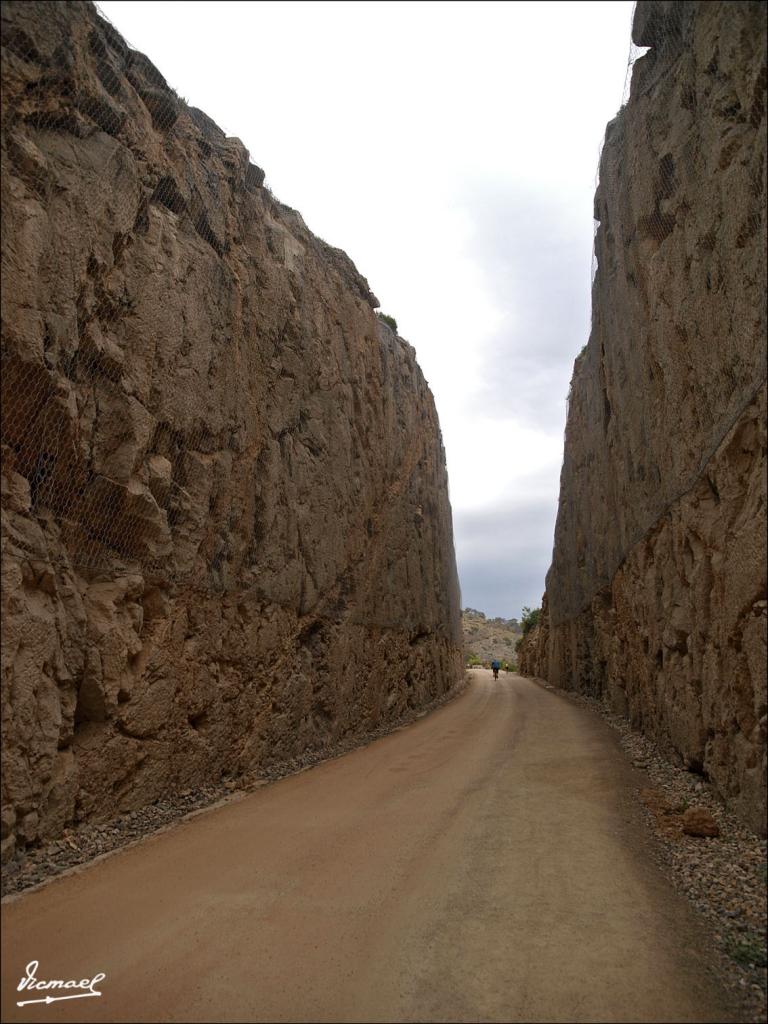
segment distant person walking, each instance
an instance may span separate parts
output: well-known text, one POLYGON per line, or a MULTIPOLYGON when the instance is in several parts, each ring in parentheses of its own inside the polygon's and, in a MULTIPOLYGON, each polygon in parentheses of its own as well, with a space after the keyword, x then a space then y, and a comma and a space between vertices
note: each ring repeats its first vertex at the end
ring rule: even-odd
POLYGON ((491 664, 494 679, 497 680, 499 675, 500 663, 498 660, 493 660, 491 664))

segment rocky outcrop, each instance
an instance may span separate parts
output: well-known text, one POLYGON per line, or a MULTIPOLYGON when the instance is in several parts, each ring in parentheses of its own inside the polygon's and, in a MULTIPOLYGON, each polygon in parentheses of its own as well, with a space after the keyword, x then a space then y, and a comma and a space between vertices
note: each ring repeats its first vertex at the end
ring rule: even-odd
POLYGON ((517 649, 517 662, 519 674, 548 678, 549 626, 549 619, 548 598, 545 591, 542 601, 541 611, 536 625, 524 634, 517 649))
POLYGON ((710 779, 722 796, 759 830, 765 831, 766 731, 766 419, 765 350, 766 48, 764 4, 638 3, 633 30, 634 43, 651 49, 634 64, 629 101, 607 130, 595 203, 597 272, 593 288, 593 326, 588 345, 576 360, 570 396, 553 562, 546 581, 547 610, 522 651, 522 669, 561 686, 605 697, 658 742, 710 779))
POLYGON ((367 734, 450 691, 462 674, 460 610, 444 458, 434 403, 409 345, 376 318, 376 299, 349 259, 311 234, 298 214, 275 200, 243 145, 177 97, 147 58, 131 49, 89 3, 3 3, 2 192, 4 218, 2 315, 3 571, 3 852, 52 836, 72 821, 100 820, 153 801, 168 791, 247 771, 367 734))

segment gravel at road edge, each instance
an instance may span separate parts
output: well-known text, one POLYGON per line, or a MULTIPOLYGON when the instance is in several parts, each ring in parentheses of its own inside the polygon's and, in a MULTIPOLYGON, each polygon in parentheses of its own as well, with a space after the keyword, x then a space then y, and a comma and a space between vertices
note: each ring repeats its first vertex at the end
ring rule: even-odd
POLYGON ((767 1014, 766 931, 768 927, 768 903, 766 899, 767 843, 725 809, 704 776, 672 763, 650 739, 632 729, 631 724, 598 699, 555 688, 540 679, 537 684, 601 715, 618 733, 623 750, 635 768, 646 774, 649 784, 637 787, 636 795, 644 810, 646 819, 656 841, 651 845, 657 862, 679 892, 683 893, 704 920, 706 932, 712 937, 713 955, 721 981, 739 1006, 745 1022, 764 1022, 767 1014), (688 807, 706 808, 721 830, 718 837, 701 838, 683 834, 681 815, 688 807))

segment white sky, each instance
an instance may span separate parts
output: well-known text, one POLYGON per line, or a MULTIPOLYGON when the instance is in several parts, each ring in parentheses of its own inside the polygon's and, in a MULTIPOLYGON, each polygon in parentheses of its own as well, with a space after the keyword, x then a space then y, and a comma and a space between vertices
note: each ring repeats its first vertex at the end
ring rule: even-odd
POLYGON ((594 191, 598 156, 606 124, 620 107, 629 48, 631 0, 588 2, 240 2, 105 0, 98 5, 132 46, 147 54, 178 93, 244 142, 277 198, 300 211, 311 230, 348 253, 416 352, 436 399, 447 455, 463 603, 492 615, 519 616, 522 604, 538 605, 550 559, 560 471, 566 397, 573 359, 588 338, 594 191))

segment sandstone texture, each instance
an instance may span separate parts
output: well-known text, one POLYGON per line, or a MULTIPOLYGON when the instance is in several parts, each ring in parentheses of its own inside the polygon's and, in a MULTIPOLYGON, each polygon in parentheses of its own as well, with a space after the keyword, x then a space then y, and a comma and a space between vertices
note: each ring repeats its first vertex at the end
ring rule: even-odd
POLYGON ((243 144, 179 98, 145 56, 132 50, 89 3, 3 2, 2 262, 3 854, 57 834, 71 821, 101 820, 155 801, 165 794, 365 736, 449 691, 462 676, 460 608, 444 456, 434 404, 411 347, 377 319, 375 298, 347 256, 311 234, 299 214, 275 200, 243 144))
POLYGON ((541 624, 522 645, 520 669, 562 687, 601 696, 668 751, 710 779, 722 797, 760 832, 766 828, 766 219, 766 7, 760 3, 638 3, 633 28, 634 43, 651 49, 634 64, 629 100, 607 130, 595 203, 597 260, 591 338, 574 365, 554 549, 541 624))

